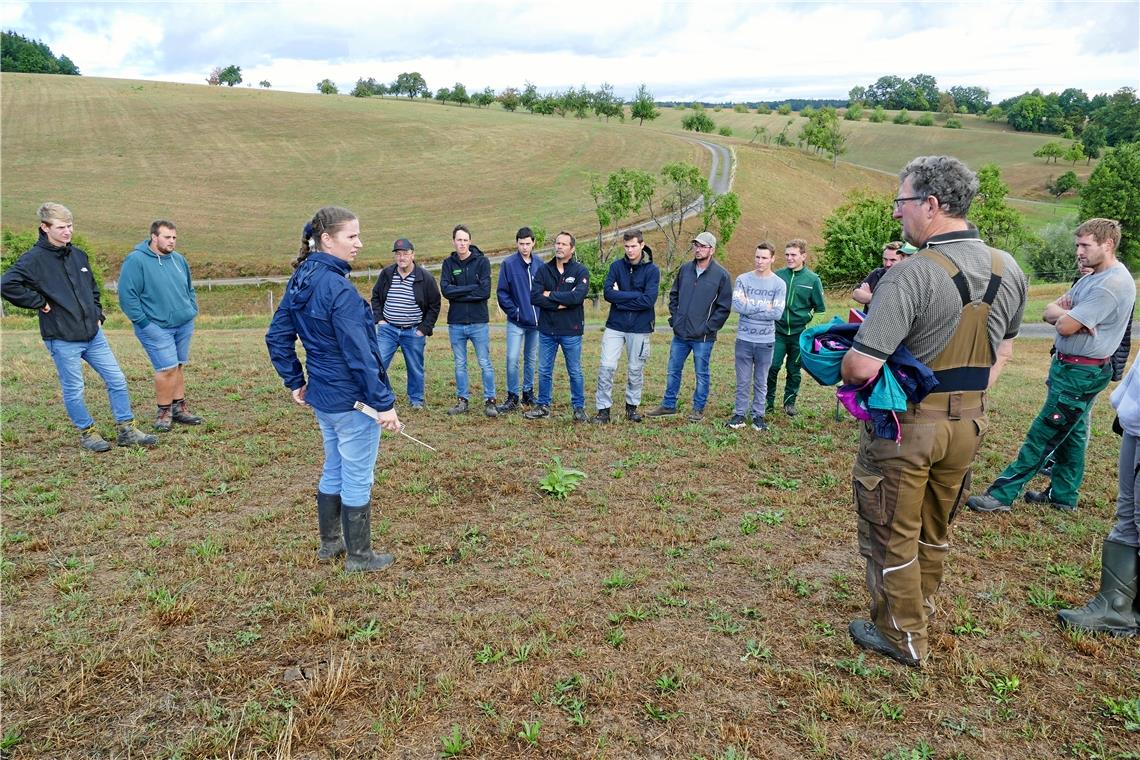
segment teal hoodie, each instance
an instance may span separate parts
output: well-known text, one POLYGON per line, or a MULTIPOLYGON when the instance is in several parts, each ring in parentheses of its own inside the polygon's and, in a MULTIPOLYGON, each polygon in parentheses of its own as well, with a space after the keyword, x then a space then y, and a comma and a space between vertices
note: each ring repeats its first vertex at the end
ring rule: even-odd
POLYGON ((138 244, 123 262, 118 279, 118 296, 121 310, 137 327, 142 328, 153 322, 165 328, 175 328, 195 318, 198 312, 198 305, 186 259, 176 251, 161 257, 150 249, 148 239, 138 244))

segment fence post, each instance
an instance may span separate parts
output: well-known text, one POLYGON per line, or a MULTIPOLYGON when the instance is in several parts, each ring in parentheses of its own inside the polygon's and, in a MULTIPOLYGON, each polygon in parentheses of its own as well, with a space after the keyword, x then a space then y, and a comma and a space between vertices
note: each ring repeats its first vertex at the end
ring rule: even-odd
POLYGON ((267 292, 268 307, 270 316, 272 316, 274 312, 274 307, 273 300, 274 300, 272 288, 269 288, 267 292))

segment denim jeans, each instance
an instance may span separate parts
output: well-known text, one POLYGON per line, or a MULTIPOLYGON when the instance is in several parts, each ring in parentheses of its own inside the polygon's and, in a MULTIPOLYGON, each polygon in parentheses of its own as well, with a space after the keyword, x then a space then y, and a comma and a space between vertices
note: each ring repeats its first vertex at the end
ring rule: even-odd
POLYGON ((660 405, 667 408, 676 408, 681 383, 683 366, 691 352, 693 356, 696 379, 696 385, 692 402, 692 411, 703 411, 708 399, 710 384, 710 364, 711 352, 715 341, 704 341, 684 340, 674 335, 671 344, 667 367, 667 382, 665 394, 660 405))
POLYGON ((553 370, 558 349, 561 345, 570 382, 571 400, 572 407, 576 409, 584 408, 584 378, 581 367, 582 335, 570 335, 560 336, 539 334, 539 390, 537 400, 538 404, 549 406, 552 400, 553 370))
POLYGON ((489 338, 489 323, 448 326, 449 339, 453 355, 455 367, 456 395, 469 400, 469 383, 467 367, 467 348, 466 343, 469 339, 474 347, 478 363, 481 368, 484 399, 490 400, 496 397, 494 372, 490 357, 489 338))
POLYGON ((600 364, 596 390, 595 404, 597 409, 609 409, 612 405, 612 393, 613 379, 623 347, 627 357, 627 382, 625 396, 625 403, 635 406, 640 404, 644 378, 644 367, 650 355, 650 333, 629 333, 606 328, 603 333, 600 364))
POLYGON ((539 336, 537 328, 522 327, 508 321, 506 328, 506 371, 508 392, 517 396, 523 391, 529 392, 533 391, 534 374, 537 363, 539 336), (519 363, 522 352, 523 369, 520 389, 519 363))
POLYGON ((322 436, 325 456, 322 473, 318 486, 320 492, 333 495, 339 494, 343 505, 351 508, 369 504, 380 440, 380 427, 375 420, 363 413, 355 410, 337 413, 330 413, 314 410, 322 436))
POLYGON ((85 387, 82 361, 86 361, 102 378, 106 386, 112 412, 117 423, 133 420, 126 379, 115 358, 103 331, 100 327, 95 336, 89 341, 67 341, 52 339, 43 341, 57 369, 66 411, 73 424, 80 430, 90 427, 94 422, 84 402, 85 387))
POLYGON ((404 357, 407 379, 407 396, 411 404, 424 404, 424 356, 426 337, 418 334, 418 327, 398 328, 386 322, 381 322, 376 325, 377 341, 383 366, 386 372, 398 347, 404 357))
POLYGON ((753 420, 762 419, 764 415, 768 372, 772 361, 774 344, 762 344, 736 339, 734 353, 736 380, 734 407, 734 415, 747 416, 749 412, 749 391, 752 390, 751 411, 753 420))
POLYGON ((171 370, 188 363, 190 342, 194 331, 195 324, 193 318, 187 322, 173 328, 166 328, 151 322, 141 329, 136 325, 132 325, 135 334, 156 372, 171 370))

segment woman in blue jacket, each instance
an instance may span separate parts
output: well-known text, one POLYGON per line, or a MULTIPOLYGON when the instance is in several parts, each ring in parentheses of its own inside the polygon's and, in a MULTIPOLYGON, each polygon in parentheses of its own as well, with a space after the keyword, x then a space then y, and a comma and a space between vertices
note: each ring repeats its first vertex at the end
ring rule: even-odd
POLYGON ((402 426, 394 408, 395 398, 382 365, 373 330, 372 309, 346 277, 361 246, 358 218, 345 208, 324 207, 305 226, 295 269, 265 337, 271 360, 297 404, 313 407, 323 438, 325 459, 316 497, 320 540, 318 560, 324 563, 346 553, 345 572, 382 570, 394 561, 393 555, 372 552, 370 530, 371 490, 382 428, 397 432, 402 426), (295 349, 298 337, 306 351, 307 381, 295 349), (353 407, 358 400, 379 411, 377 420, 353 407))

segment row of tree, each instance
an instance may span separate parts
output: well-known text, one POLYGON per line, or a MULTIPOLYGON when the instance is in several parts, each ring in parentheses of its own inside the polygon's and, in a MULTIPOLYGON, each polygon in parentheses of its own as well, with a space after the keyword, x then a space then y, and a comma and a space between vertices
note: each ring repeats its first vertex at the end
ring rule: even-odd
POLYGON ((979 114, 983 113, 991 106, 988 89, 976 86, 954 86, 945 91, 939 90, 936 77, 926 74, 919 74, 908 79, 893 75, 885 75, 869 86, 855 86, 849 92, 849 103, 860 103, 870 106, 880 106, 886 109, 899 110, 937 111, 979 114))
POLYGON ((1090 129, 1096 133, 1095 140, 1101 145, 1113 146, 1140 140, 1140 102, 1133 87, 1122 87, 1111 95, 1099 94, 1091 98, 1082 90, 1070 88, 1060 93, 1043 94, 1038 89, 1003 101, 997 106, 1003 110, 1007 121, 1015 130, 1059 134, 1070 139, 1080 134, 1088 148, 1090 129))
POLYGON ((66 55, 56 56, 47 45, 38 40, 32 40, 12 31, 5 31, 0 34, 0 71, 11 72, 80 75, 79 69, 66 55))

